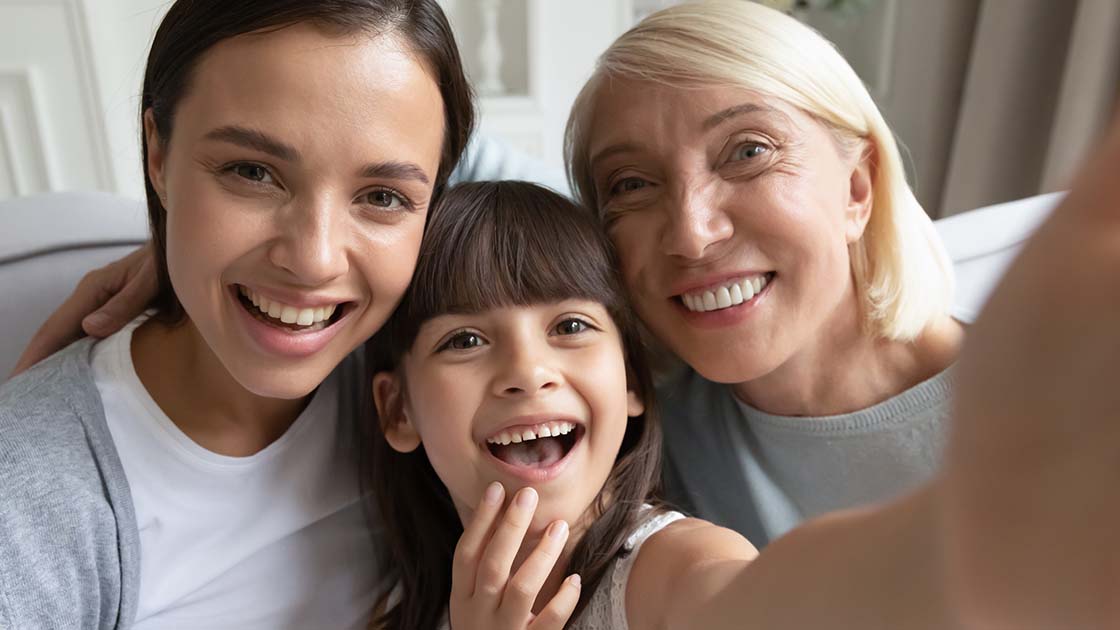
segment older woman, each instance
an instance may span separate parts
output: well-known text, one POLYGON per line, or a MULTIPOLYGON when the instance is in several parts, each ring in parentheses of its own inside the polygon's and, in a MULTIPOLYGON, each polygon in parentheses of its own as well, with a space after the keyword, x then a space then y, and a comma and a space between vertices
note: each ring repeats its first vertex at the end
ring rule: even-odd
POLYGON ((573 189, 587 206, 598 210, 617 248, 637 310, 654 335, 689 366, 662 391, 674 495, 704 517, 736 529, 758 544, 778 536, 806 517, 892 496, 928 477, 936 466, 950 408, 952 369, 963 337, 962 326, 948 315, 953 293, 952 268, 930 222, 908 187, 894 137, 858 76, 827 40, 789 16, 754 3, 728 1, 687 4, 656 13, 619 38, 606 52, 574 106, 568 127, 567 156, 573 189))

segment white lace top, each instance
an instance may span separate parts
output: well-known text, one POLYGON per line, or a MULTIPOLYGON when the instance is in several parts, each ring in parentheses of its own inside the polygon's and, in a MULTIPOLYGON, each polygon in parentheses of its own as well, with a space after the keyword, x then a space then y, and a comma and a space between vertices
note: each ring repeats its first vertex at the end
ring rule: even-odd
POLYGON ((636 559, 641 545, 651 536, 673 522, 686 517, 682 514, 673 510, 656 514, 642 521, 623 546, 629 553, 620 559, 609 569, 579 618, 570 626, 569 630, 628 630, 625 600, 626 588, 631 570, 636 559))

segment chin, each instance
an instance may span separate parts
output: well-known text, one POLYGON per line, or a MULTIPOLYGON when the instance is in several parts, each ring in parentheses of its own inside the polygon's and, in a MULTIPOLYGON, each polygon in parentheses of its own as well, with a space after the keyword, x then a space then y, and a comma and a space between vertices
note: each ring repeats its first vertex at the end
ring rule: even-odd
POLYGON ((235 378, 241 386, 254 395, 264 398, 287 400, 294 400, 303 398, 313 393, 316 389, 329 375, 329 370, 320 374, 318 369, 312 373, 309 369, 289 370, 254 370, 250 373, 234 374, 235 378))

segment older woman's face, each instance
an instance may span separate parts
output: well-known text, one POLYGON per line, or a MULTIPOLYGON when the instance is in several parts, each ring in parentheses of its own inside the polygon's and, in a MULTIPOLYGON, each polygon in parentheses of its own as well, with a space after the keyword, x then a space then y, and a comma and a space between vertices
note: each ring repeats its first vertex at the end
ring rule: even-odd
POLYGON ((618 248, 625 278, 641 318, 675 353, 709 379, 730 384, 760 378, 799 356, 811 361, 813 345, 832 342, 828 337, 849 329, 859 312, 851 280, 848 244, 860 238, 870 209, 870 178, 860 150, 842 151, 831 131, 802 111, 780 100, 741 89, 723 87, 676 89, 647 82, 616 80, 603 86, 595 103, 589 155, 598 198, 612 238, 618 248))

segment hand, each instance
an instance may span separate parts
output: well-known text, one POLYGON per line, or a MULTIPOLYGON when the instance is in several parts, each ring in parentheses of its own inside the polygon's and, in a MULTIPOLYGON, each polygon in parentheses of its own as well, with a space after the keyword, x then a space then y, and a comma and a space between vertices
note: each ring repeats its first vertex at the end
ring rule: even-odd
POLYGON ((945 502, 948 582, 965 619, 979 627, 1050 628, 1120 627, 1120 548, 1115 537, 1120 528, 1120 295, 1120 117, 1107 143, 1088 163, 1067 199, 1026 245, 969 334, 958 368, 955 421, 948 451, 945 502))
POLYGON ((120 259, 86 274, 68 299, 46 320, 33 337, 12 372, 14 376, 81 337, 84 333, 97 337, 105 337, 117 331, 142 312, 157 292, 156 272, 150 243, 120 259))
POLYGON ((504 488, 497 481, 488 488, 471 521, 467 526, 456 548, 453 568, 450 607, 450 622, 453 630, 561 630, 573 611, 579 599, 580 585, 578 574, 566 578, 557 593, 539 615, 534 616, 531 610, 539 592, 561 554, 568 536, 568 527, 564 521, 554 521, 537 547, 511 578, 510 569, 531 521, 537 502, 537 493, 530 487, 518 492, 500 520, 498 519, 504 495, 504 488))

